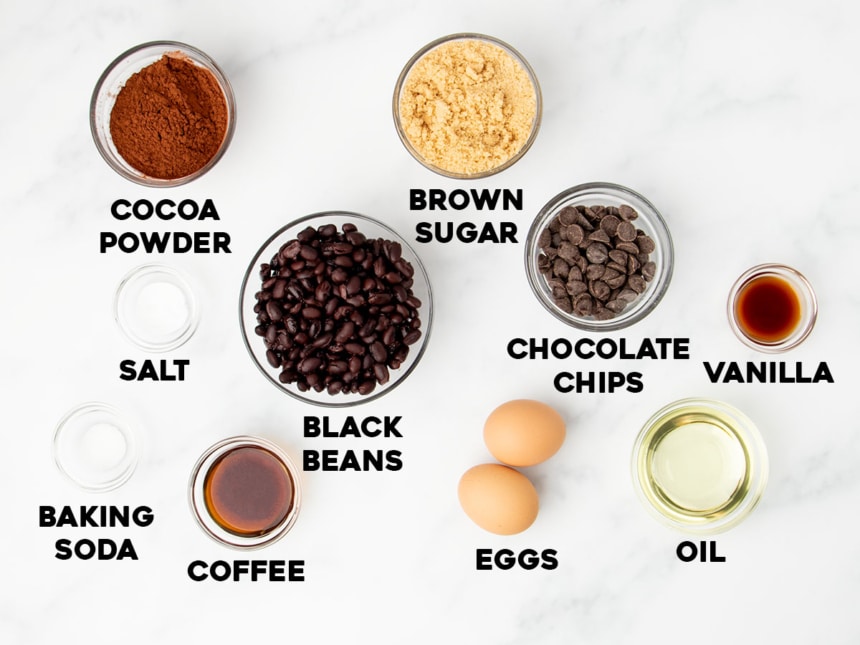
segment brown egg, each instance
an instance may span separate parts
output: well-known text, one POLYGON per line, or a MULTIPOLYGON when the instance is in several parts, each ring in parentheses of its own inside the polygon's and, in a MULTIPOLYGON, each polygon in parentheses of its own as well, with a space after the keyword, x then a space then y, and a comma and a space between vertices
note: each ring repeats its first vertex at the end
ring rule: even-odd
POLYGON ((484 428, 484 439, 488 448, 496 459, 511 466, 524 467, 536 465, 548 459, 559 450, 564 441, 566 433, 564 420, 558 412, 551 407, 539 401, 521 399, 507 402, 496 408, 486 420, 484 428))
POLYGON ((533 523, 537 516, 539 503, 537 491, 527 477, 512 468, 498 464, 483 464, 471 468, 461 477, 458 488, 459 501, 466 514, 480 527, 495 534, 510 535, 524 531, 533 523))

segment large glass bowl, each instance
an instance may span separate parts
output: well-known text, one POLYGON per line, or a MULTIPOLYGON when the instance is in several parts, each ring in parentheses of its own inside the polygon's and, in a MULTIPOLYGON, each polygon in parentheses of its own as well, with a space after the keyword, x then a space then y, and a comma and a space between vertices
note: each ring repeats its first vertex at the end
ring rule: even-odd
POLYGON ((251 260, 243 280, 240 297, 239 312, 245 345, 259 370, 276 387, 294 398, 317 405, 328 407, 344 407, 374 400, 401 384, 417 365, 425 350, 431 329, 432 315, 432 297, 430 285, 426 272, 419 258, 403 238, 386 225, 367 216, 343 211, 332 211, 309 215, 291 222, 274 233, 260 248, 251 260), (295 239, 299 233, 309 227, 316 229, 326 225, 335 225, 339 231, 344 224, 352 224, 369 240, 379 238, 399 243, 402 250, 402 258, 409 262, 414 270, 412 292, 421 302, 418 308, 421 335, 417 341, 409 346, 409 353, 397 368, 389 370, 389 380, 385 383, 377 383, 373 390, 365 394, 340 392, 332 394, 325 388, 318 392, 314 388, 302 390, 296 382, 281 382, 281 367, 273 367, 267 355, 269 350, 259 328, 258 314, 255 310, 257 295, 263 285, 260 273, 262 263, 269 263, 285 244, 295 239))
POLYGON ((567 324, 586 331, 611 331, 625 328, 644 318, 657 306, 667 290, 673 271, 673 245, 669 231, 661 215, 649 201, 633 190, 613 183, 587 183, 565 190, 550 200, 539 213, 531 225, 526 242, 525 262, 528 281, 534 293, 542 305, 557 318, 567 324), (648 258, 656 264, 656 272, 643 291, 613 318, 599 319, 594 316, 581 316, 563 311, 554 300, 551 287, 539 267, 541 251, 539 240, 541 234, 565 207, 592 206, 620 207, 624 205, 632 207, 639 215, 631 222, 653 240, 655 247, 648 258))

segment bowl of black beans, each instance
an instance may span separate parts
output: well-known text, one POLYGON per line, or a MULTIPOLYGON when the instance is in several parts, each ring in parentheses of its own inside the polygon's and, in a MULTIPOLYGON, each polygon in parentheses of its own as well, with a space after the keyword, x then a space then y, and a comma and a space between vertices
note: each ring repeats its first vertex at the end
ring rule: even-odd
POLYGON ((644 197, 631 189, 611 183, 587 183, 565 190, 549 201, 538 214, 530 228, 526 242, 526 270, 530 286, 542 305, 556 317, 571 326, 588 331, 610 331, 625 328, 644 318, 657 306, 667 290, 673 271, 673 245, 667 226, 657 209, 644 197))
POLYGON ((361 214, 337 211, 314 214, 295 220, 274 233, 259 249, 245 274, 240 299, 240 316, 246 348, 262 373, 278 388, 297 399, 326 407, 343 407, 376 399, 405 380, 417 365, 426 347, 432 320, 432 296, 427 274, 417 255, 400 236, 384 224, 361 214))

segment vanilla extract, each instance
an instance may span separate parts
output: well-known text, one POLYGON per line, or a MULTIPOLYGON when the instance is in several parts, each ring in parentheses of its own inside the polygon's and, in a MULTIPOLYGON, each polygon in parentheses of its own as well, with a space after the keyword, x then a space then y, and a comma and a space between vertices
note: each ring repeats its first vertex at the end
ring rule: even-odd
POLYGON ((802 362, 795 362, 792 367, 789 363, 780 361, 768 361, 739 363, 722 361, 713 366, 710 362, 704 361, 703 365, 711 383, 817 383, 821 382, 834 383, 834 379, 829 367, 826 362, 819 362, 813 373, 805 369, 802 362))

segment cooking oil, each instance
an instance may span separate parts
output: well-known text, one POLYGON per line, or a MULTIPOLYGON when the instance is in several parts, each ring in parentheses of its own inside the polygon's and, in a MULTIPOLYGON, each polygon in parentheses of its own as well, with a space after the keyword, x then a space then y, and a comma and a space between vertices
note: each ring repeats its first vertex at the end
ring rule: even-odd
POLYGON ((767 460, 763 442, 757 430, 750 420, 739 411, 722 402, 688 399, 668 405, 652 417, 641 432, 634 451, 634 475, 640 493, 647 505, 669 524, 689 532, 717 532, 733 526, 751 511, 761 496, 767 478, 767 460))

